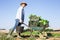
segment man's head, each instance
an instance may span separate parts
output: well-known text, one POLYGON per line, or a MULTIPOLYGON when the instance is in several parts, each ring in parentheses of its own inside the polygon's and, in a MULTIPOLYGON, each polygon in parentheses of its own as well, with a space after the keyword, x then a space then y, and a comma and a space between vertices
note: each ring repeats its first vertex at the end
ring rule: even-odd
POLYGON ((26 7, 27 5, 27 3, 23 2, 20 4, 22 7, 26 7))

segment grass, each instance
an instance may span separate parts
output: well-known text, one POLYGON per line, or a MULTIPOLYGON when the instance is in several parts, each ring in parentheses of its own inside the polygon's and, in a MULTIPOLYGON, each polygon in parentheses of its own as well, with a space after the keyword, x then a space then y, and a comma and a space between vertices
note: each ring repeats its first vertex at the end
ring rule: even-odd
POLYGON ((15 38, 11 37, 7 39, 6 37, 8 36, 6 34, 2 33, 0 33, 0 40, 15 40, 13 39, 15 38))
POLYGON ((28 40, 37 40, 33 37, 29 37, 31 38, 28 38, 28 40))
MULTIPOLYGON (((21 36, 31 36, 31 34, 34 35, 38 35, 39 32, 35 31, 31 33, 30 31, 26 31, 26 32, 21 33, 21 36)), ((7 40, 6 39, 7 35, 3 33, 2 33, 0 33, 0 40, 7 40)), ((12 36, 14 35, 16 34, 12 34, 12 35, 11 37, 7 39, 8 40, 15 40, 14 36, 13 38, 12 36)), ((30 40, 35 40, 35 38, 33 37, 30 37, 26 39, 30 40)), ((23 37, 23 39, 24 39, 24 38, 23 37)))
POLYGON ((60 37, 60 33, 53 33, 52 36, 55 37, 60 37))

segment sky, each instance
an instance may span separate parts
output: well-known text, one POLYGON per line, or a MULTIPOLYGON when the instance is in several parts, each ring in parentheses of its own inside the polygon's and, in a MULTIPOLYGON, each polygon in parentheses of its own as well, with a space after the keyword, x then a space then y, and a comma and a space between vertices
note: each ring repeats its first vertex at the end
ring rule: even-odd
POLYGON ((18 7, 19 7, 21 2, 23 1, 27 3, 28 4, 26 8, 25 9, 25 23, 28 24, 29 19, 29 15, 32 14, 36 14, 34 15, 40 16, 44 19, 48 20, 49 22, 49 28, 54 29, 60 29, 60 17, 59 19, 60 15, 60 0, 0 0, 0 29, 9 29, 13 27, 14 27, 15 22, 15 18, 17 11, 18 7))

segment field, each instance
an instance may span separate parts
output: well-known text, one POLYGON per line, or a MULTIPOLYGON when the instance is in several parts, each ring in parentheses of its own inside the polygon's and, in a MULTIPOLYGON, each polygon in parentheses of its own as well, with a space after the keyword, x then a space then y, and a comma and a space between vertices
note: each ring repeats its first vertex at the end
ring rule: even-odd
MULTIPOLYGON (((39 35, 40 33, 37 31, 35 31, 31 33, 32 32, 29 31, 21 33, 22 39, 21 40, 60 40, 60 32, 50 32, 52 33, 51 36, 50 35, 48 39, 45 38, 47 37, 40 38, 39 35), (31 35, 32 34, 32 37, 31 35)), ((17 34, 14 33, 10 38, 6 39, 7 35, 8 34, 3 33, 0 33, 0 40, 20 40, 20 39, 14 36, 17 34)), ((40 36, 41 36, 41 35, 40 34, 40 36)))

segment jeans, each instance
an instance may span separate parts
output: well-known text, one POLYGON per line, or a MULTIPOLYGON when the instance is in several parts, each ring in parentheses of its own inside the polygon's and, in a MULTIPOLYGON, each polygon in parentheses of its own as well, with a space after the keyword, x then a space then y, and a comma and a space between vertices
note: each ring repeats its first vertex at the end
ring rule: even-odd
POLYGON ((16 27, 21 26, 21 23, 19 23, 19 19, 14 20, 16 21, 16 22, 13 28, 10 33, 10 36, 16 28, 16 27))

